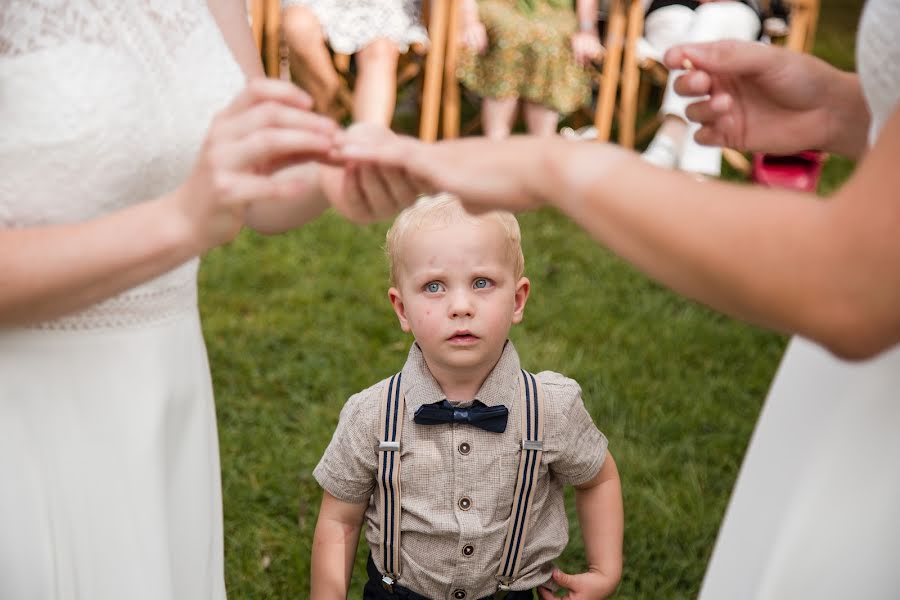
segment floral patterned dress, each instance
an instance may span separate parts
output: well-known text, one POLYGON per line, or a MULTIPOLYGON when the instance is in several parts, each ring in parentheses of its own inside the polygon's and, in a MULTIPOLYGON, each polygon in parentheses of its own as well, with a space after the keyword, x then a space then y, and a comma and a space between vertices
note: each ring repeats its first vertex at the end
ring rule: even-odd
POLYGON ((518 0, 479 0, 479 15, 487 30, 488 48, 482 56, 463 48, 457 74, 462 84, 484 98, 504 98, 517 97, 549 107, 562 114, 568 114, 589 103, 591 98, 590 72, 576 63, 571 48, 571 38, 577 28, 576 14, 571 7, 557 8, 553 3, 540 0, 533 3, 533 9, 526 11, 518 0))

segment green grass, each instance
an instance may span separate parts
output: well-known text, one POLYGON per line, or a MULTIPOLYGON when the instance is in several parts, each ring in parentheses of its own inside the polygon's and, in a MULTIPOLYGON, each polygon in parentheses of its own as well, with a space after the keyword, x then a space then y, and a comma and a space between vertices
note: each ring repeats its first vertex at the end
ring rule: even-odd
MULTIPOLYGON (((658 286, 602 248, 552 210, 544 210, 521 217, 528 274, 534 286, 525 321, 512 332, 526 368, 558 370, 580 381, 593 419, 608 436, 622 476, 626 510, 625 573, 617 598, 695 598, 715 536, 761 403, 785 343, 785 338, 713 313, 658 286)), ((397 326, 386 297, 386 268, 381 251, 386 225, 357 228, 330 214, 300 230, 271 239, 245 232, 230 246, 214 251, 204 260, 200 278, 202 310, 217 398, 224 488, 227 586, 232 599, 308 597, 310 550, 320 493, 310 473, 329 440, 345 397, 401 368, 410 340, 397 326)), ((859 1, 827 0, 815 52, 846 69, 853 67, 852 42, 859 1)), ((580 535, 572 512, 572 542, 559 562, 564 569, 577 570, 584 566, 580 535)), ((821 190, 827 194, 846 178, 853 164, 833 158, 826 167, 821 190)), ((364 569, 358 564, 350 597, 359 598, 364 569)))

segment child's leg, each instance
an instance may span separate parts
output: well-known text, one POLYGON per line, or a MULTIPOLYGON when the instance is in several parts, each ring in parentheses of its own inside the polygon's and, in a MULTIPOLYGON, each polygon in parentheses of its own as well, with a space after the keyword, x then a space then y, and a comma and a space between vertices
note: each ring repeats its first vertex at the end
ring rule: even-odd
POLYGON ((510 136, 518 105, 518 98, 484 98, 482 102, 481 111, 482 128, 485 136, 491 139, 503 139, 510 136))
MULTIPOLYGON (((677 166, 687 130, 687 123, 684 113, 684 107, 678 100, 673 98, 674 92, 671 87, 679 72, 673 71, 670 75, 660 112, 664 121, 642 157, 648 161, 659 166, 671 168, 677 166)), ((670 5, 652 12, 645 20, 644 38, 662 55, 671 47, 686 40, 696 17, 695 12, 686 6, 678 5, 670 5)))
POLYGON ((384 38, 378 38, 357 53, 356 58, 358 71, 354 92, 353 121, 379 124, 390 126, 392 120, 396 98, 396 79, 399 50, 393 42, 384 38))
POLYGON ((312 96, 317 112, 326 113, 331 111, 340 83, 339 77, 333 66, 331 57, 326 46, 323 31, 314 13, 307 6, 297 5, 284 9, 283 22, 285 37, 290 50, 290 63, 292 76, 296 79, 298 85, 312 96))
POLYGON ((559 114, 550 108, 540 104, 526 101, 523 104, 524 117, 527 129, 530 134, 540 136, 551 136, 556 134, 559 120, 559 114))

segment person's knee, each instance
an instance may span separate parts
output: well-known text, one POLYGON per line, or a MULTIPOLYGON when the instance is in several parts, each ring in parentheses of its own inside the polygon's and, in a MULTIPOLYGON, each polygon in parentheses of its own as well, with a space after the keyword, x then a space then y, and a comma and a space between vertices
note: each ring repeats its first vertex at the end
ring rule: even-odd
POLYGON ((760 24, 759 17, 755 10, 746 4, 733 0, 722 2, 708 2, 700 5, 696 10, 696 19, 695 30, 708 33, 704 36, 710 41, 718 39, 738 39, 751 40, 756 38, 759 32, 760 24))
POLYGON ((312 44, 319 44, 324 43, 324 37, 320 23, 313 12, 305 6, 294 6, 285 10, 283 16, 283 26, 286 40, 293 51, 302 53, 304 48, 312 44))
POLYGON ((395 67, 399 56, 399 51, 396 45, 391 40, 384 38, 377 38, 360 51, 357 56, 357 60, 368 65, 380 65, 393 68, 395 67))

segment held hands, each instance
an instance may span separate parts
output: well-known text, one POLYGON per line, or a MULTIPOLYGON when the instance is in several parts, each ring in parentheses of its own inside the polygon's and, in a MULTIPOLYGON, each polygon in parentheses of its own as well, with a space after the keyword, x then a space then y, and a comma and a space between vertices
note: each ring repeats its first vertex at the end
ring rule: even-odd
MULTIPOLYGON (((617 588, 619 579, 604 574, 598 570, 592 570, 579 574, 567 574, 555 568, 553 575, 553 581, 569 592, 563 597, 575 600, 601 600, 610 596, 617 588)), ((540 600, 552 600, 557 597, 545 587, 538 588, 540 600)))

